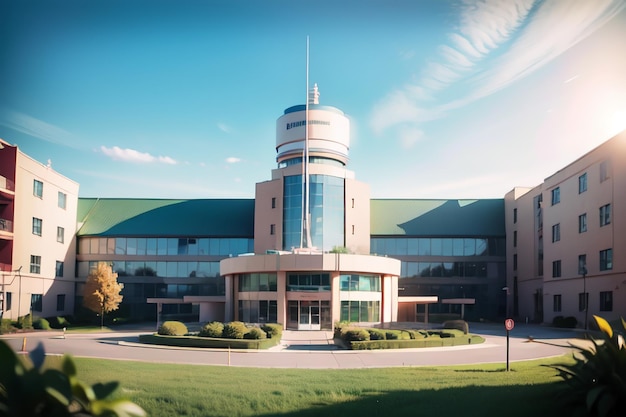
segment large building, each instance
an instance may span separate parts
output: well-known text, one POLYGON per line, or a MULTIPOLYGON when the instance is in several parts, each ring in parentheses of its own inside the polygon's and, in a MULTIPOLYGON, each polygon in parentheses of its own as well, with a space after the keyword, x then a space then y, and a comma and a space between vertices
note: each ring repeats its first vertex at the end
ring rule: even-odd
POLYGON ((117 315, 143 320, 278 322, 293 330, 331 329, 335 322, 385 323, 397 321, 431 321, 457 317, 473 320, 498 320, 508 315, 548 323, 557 315, 578 317, 581 327, 587 315, 600 314, 610 319, 626 314, 622 286, 626 285, 626 272, 617 255, 625 252, 626 226, 615 214, 623 210, 626 174, 618 162, 624 160, 625 133, 607 142, 531 189, 514 189, 502 199, 457 200, 371 199, 368 185, 356 180, 356 174, 349 170, 350 120, 337 108, 319 104, 316 87, 305 104, 288 108, 276 121, 276 166, 268 180, 257 184, 255 199, 135 199, 77 198, 78 185, 22 154, 17 148, 1 141, 0 158, 0 265, 2 269, 2 311, 5 317, 15 318, 30 311, 42 317, 70 314, 81 309, 83 287, 90 270, 99 262, 108 262, 118 274, 125 296, 117 315))
POLYGON ((551 323, 558 316, 575 317, 582 328, 587 325, 593 313, 612 320, 626 315, 626 218, 619 213, 626 213, 626 132, 622 132, 549 177, 540 185, 534 188, 516 188, 505 196, 507 241, 507 278, 509 314, 535 321, 551 323))
POLYGON ((0 295, 0 315, 5 318, 16 319, 31 313, 40 316, 62 316, 74 313, 75 275, 75 246, 77 205, 79 185, 51 169, 50 164, 45 165, 32 159, 7 142, 0 140, 0 266, 1 282, 0 295))

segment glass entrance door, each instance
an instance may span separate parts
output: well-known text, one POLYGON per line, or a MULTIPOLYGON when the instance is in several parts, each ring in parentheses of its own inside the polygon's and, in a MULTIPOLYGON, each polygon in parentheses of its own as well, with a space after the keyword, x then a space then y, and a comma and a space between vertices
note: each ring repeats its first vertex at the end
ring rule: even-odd
POLYGON ((299 315, 298 330, 321 330, 320 319, 320 301, 300 301, 299 311, 299 315))

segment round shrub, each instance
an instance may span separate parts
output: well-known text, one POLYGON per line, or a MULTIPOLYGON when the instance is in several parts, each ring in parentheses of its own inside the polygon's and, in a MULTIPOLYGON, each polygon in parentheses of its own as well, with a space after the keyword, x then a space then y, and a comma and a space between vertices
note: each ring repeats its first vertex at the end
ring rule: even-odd
POLYGON ((370 340, 385 340, 385 332, 382 331, 377 329, 368 329, 368 331, 370 335, 370 340))
POLYGON ((222 338, 239 339, 243 339, 244 335, 248 332, 248 330, 244 323, 239 321, 234 321, 225 325, 222 334, 222 338))
POLYGON ((244 334, 244 339, 252 339, 256 340, 261 339, 266 339, 267 335, 265 331, 259 328, 254 327, 256 328, 250 328, 247 333, 244 334))
POLYGON ((159 327, 158 332, 159 335, 182 336, 188 333, 188 329, 184 323, 177 321, 166 321, 159 327))
POLYGON ((60 316, 55 316, 47 318, 51 328, 56 329, 61 329, 65 327, 69 327, 71 323, 64 317, 60 316))
POLYGON ((281 338, 283 329, 282 325, 277 323, 268 323, 261 326, 261 329, 265 331, 268 338, 281 338))
POLYGON ((212 321, 212 322, 205 324, 200 331, 198 335, 201 337, 217 338, 221 338, 223 333, 224 325, 223 323, 216 321, 212 321))
POLYGON ((342 331, 342 335, 344 339, 348 342, 355 341, 363 341, 370 340, 370 334, 367 330, 359 328, 343 328, 342 331))
POLYGON ((33 327, 34 329, 43 330, 50 330, 51 328, 49 322, 44 318, 38 318, 33 321, 33 327))

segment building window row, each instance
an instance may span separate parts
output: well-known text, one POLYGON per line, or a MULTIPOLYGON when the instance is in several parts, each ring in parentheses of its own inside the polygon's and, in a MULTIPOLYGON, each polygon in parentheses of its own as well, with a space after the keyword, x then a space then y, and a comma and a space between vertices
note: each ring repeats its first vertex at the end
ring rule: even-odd
MULTIPOLYGON (((613 311, 613 291, 603 291, 599 293, 599 310, 604 312, 608 312, 613 311)), ((578 293, 578 307, 581 312, 586 310, 589 297, 589 293, 578 293)), ((553 312, 558 313, 562 311, 562 294, 554 294, 553 297, 553 312)))
MULTIPOLYGON (((611 205, 610 203, 603 206, 599 208, 599 223, 601 227, 611 224, 611 205)), ((578 216, 578 233, 583 233, 588 231, 587 223, 587 213, 584 213, 578 216)), ((552 226, 552 242, 556 242, 560 240, 560 224, 556 224, 552 226)))
POLYGON ((341 301, 340 319, 341 321, 356 322, 376 322, 380 321, 380 301, 354 301, 341 301))
POLYGON ((413 262, 401 261, 401 278, 424 277, 460 277, 469 278, 473 277, 482 278, 489 276, 506 276, 503 270, 505 267, 505 263, 487 262, 413 262), (489 275, 489 270, 493 270, 492 275, 489 275))
POLYGON ((253 273, 251 274, 245 274, 239 275, 239 292, 277 292, 277 275, 274 273, 253 273))
POLYGON ((78 240, 78 254, 109 254, 141 256, 148 255, 183 255, 200 256, 204 255, 217 256, 227 256, 253 252, 254 243, 253 239, 245 238, 163 238, 121 237, 113 238, 93 237, 89 238, 83 237, 78 240))
POLYGON ((181 262, 157 261, 102 261, 81 261, 77 262, 77 276, 82 277, 88 276, 90 271, 96 268, 99 262, 105 262, 112 266, 113 271, 120 276, 150 276, 170 278, 181 278, 185 277, 196 278, 219 277, 219 262, 205 262, 201 261, 181 262))
POLYGON ((277 323, 277 301, 273 300, 239 300, 238 305, 238 320, 250 323, 277 323))
MULTIPOLYGON (((602 271, 611 270, 613 267, 612 259, 613 257, 613 252, 611 248, 610 249, 606 249, 599 252, 599 270, 602 271)), ((588 272, 587 267, 587 258, 586 254, 582 254, 578 256, 578 269, 577 273, 580 275, 587 275, 588 272)), ((562 262, 561 260, 556 260, 552 262, 552 277, 557 278, 562 276, 561 266, 562 262)))
POLYGON ((287 277, 287 291, 298 291, 315 292, 330 291, 330 274, 326 273, 289 273, 287 277))
POLYGON ((381 281, 380 276, 362 275, 353 274, 351 275, 340 275, 340 291, 358 291, 381 292, 381 281))
POLYGON ((371 239, 371 253, 381 255, 402 255, 425 256, 504 256, 506 244, 504 238, 390 238, 376 237, 371 239))
POLYGON ((42 219, 41 219, 34 217, 32 219, 32 233, 33 235, 42 236, 42 219))

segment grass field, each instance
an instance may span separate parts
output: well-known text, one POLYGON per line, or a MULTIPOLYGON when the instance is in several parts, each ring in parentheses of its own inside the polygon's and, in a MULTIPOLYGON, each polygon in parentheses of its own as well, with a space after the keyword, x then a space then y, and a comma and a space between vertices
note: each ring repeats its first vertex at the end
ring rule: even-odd
POLYGON ((118 381, 122 384, 117 394, 140 404, 151 416, 272 416, 295 417, 330 416, 460 416, 464 417, 504 415, 508 417, 562 415, 563 411, 555 396, 562 384, 553 369, 540 365, 570 362, 566 357, 555 359, 513 363, 510 372, 505 372, 503 364, 447 367, 433 367, 333 370, 272 369, 178 365, 76 358, 79 379, 88 383, 118 381))

